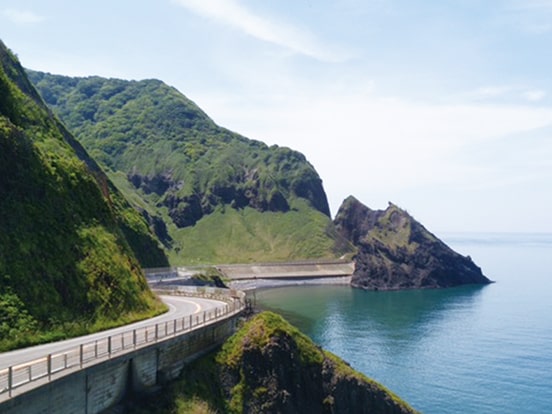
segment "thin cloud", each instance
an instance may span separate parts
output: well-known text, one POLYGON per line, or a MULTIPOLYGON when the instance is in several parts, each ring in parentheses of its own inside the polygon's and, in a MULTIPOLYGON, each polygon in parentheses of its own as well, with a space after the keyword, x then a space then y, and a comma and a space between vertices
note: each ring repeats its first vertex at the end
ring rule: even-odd
POLYGON ((14 23, 19 24, 34 24, 39 23, 45 20, 45 18, 33 12, 27 10, 23 10, 13 9, 4 9, 1 14, 14 23))
POLYGON ((202 16, 234 28, 246 34, 259 40, 277 45, 293 52, 314 58, 321 61, 341 61, 347 58, 343 53, 336 52, 316 39, 313 34, 303 29, 256 14, 235 0, 173 0, 174 3, 202 16))
POLYGON ((528 101, 532 102, 536 102, 540 101, 546 97, 546 92, 542 90, 529 90, 522 93, 522 97, 528 101))
POLYGON ((481 87, 463 95, 471 101, 473 100, 478 101, 511 102, 517 102, 521 103, 526 102, 536 103, 541 101, 547 97, 546 91, 540 89, 536 89, 521 85, 497 85, 481 87))
MULTIPOLYGON (((315 92, 299 88, 284 99, 270 100, 263 105, 238 103, 230 99, 212 100, 204 106, 217 122, 250 137, 260 139, 268 143, 289 146, 304 153, 317 169, 324 181, 332 211, 336 211, 344 197, 351 193, 370 194, 399 194, 421 186, 427 189, 446 187, 470 189, 481 181, 493 182, 495 175, 488 162, 475 162, 474 157, 482 147, 497 151, 501 147, 504 137, 516 133, 521 137, 537 129, 552 125, 552 109, 524 105, 486 104, 444 105, 426 104, 398 98, 392 99, 353 92, 341 92, 323 87, 315 92)), ((516 179, 517 170, 506 170, 504 180, 516 179)), ((542 153, 532 159, 532 163, 545 161, 548 155, 542 153)), ((513 144, 508 148, 514 153, 515 149, 513 144)))
POLYGON ((473 94, 474 97, 481 99, 486 99, 502 97, 511 92, 514 87, 508 86, 485 86, 487 87, 482 87, 476 90, 473 94))

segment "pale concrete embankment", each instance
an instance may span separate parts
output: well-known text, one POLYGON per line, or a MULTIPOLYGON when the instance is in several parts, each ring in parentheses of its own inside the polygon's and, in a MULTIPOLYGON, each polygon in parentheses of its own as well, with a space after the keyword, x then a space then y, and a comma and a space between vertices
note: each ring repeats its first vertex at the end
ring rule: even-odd
POLYGON ((340 277, 351 276, 354 271, 354 262, 302 262, 280 263, 254 264, 244 264, 222 265, 216 266, 229 280, 266 279, 275 278, 279 279, 302 278, 313 278, 340 277))
POLYGON ((351 277, 354 271, 354 263, 341 261, 311 262, 307 262, 252 264, 221 265, 216 267, 230 280, 229 285, 242 290, 248 290, 258 288, 273 287, 291 285, 314 284, 350 284, 351 277))
POLYGON ((229 282, 228 285, 233 289, 237 289, 246 292, 256 289, 275 288, 289 286, 314 285, 350 285, 352 276, 340 276, 338 277, 328 277, 320 278, 316 277, 304 278, 297 278, 279 279, 275 278, 261 279, 263 278, 256 279, 238 280, 229 282))
MULTIPOLYGON (((340 260, 332 261, 310 261, 278 263, 232 264, 226 264, 214 266, 223 274, 228 286, 234 289, 245 290, 292 285, 319 284, 349 285, 355 268, 354 263, 340 260)), ((146 269, 146 274, 150 285, 154 286, 175 284, 179 285, 186 284, 187 280, 195 273, 200 273, 205 267, 181 267, 157 269, 146 269)))

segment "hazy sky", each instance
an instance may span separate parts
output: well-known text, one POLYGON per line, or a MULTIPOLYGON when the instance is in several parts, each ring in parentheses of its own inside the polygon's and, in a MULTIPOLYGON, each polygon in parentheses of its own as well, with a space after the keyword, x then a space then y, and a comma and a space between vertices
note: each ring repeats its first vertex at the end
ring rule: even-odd
POLYGON ((350 193, 373 209, 386 208, 388 200, 400 205, 435 232, 464 231, 552 232, 552 0, 137 0, 0 0, 0 38, 17 54, 25 67, 67 75, 98 75, 131 79, 158 78, 176 87, 208 113, 220 125, 265 143, 291 147, 304 153, 322 177, 333 214, 350 193))

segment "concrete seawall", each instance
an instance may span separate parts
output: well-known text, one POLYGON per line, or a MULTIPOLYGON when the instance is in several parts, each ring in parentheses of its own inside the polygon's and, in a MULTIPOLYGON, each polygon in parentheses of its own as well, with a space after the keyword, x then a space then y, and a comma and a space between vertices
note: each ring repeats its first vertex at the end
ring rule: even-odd
POLYGON ((0 404, 0 413, 7 414, 35 413, 40 414, 54 413, 67 414, 97 414, 121 402, 125 397, 134 393, 148 392, 158 386, 177 378, 186 364, 210 351, 222 343, 235 331, 239 315, 216 322, 199 329, 174 337, 162 341, 145 348, 113 358, 104 362, 81 370, 48 383, 41 387, 15 397, 0 404))
POLYGON ((279 279, 308 278, 343 277, 351 276, 354 272, 354 262, 298 262, 297 263, 265 264, 251 264, 221 265, 217 267, 225 276, 231 280, 266 279, 274 278, 279 279))

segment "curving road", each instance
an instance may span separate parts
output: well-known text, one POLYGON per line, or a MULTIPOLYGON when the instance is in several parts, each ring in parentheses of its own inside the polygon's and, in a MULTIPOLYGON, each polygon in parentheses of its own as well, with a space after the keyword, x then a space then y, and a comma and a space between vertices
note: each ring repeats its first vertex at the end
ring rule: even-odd
POLYGON ((84 343, 89 343, 135 329, 171 321, 175 319, 188 317, 202 312, 224 307, 226 303, 221 301, 201 298, 176 296, 160 296, 163 301, 168 305, 169 311, 159 316, 116 328, 107 330, 92 334, 56 342, 21 349, 3 353, 0 353, 0 371, 14 365, 18 365, 41 358, 49 354, 60 353, 84 343))

